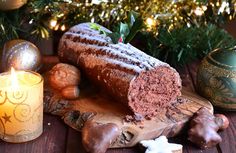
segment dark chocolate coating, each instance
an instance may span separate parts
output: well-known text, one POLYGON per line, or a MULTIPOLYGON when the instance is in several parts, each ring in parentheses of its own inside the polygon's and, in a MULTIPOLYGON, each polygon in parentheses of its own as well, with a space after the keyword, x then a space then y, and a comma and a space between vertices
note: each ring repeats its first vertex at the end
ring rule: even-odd
POLYGON ((210 113, 209 110, 204 107, 202 107, 197 111, 193 117, 193 118, 190 123, 190 129, 188 132, 188 140, 189 140, 198 146, 203 149, 209 148, 215 146, 223 140, 221 138, 217 131, 224 126, 224 122, 219 122, 219 118, 210 113))
POLYGON ((87 121, 84 126, 82 130, 82 142, 84 147, 87 152, 92 153, 105 153, 108 148, 116 139, 119 135, 120 134, 119 129, 117 125, 113 123, 101 124, 95 122, 89 121, 87 121))
MULTIPOLYGON (((81 71, 94 83, 106 91, 120 102, 122 102, 133 111, 132 112, 146 116, 147 115, 151 116, 156 115, 159 108, 168 106, 173 101, 181 94, 181 82, 179 74, 167 64, 160 61, 148 55, 129 44, 117 43, 119 44, 113 44, 108 36, 102 34, 98 31, 90 28, 90 23, 84 23, 73 27, 67 32, 63 36, 60 41, 59 46, 58 54, 61 61, 69 63, 78 66, 81 71), (148 108, 154 108, 152 110, 148 108)), ((101 29, 107 32, 111 32, 103 27, 102 26, 101 29)))

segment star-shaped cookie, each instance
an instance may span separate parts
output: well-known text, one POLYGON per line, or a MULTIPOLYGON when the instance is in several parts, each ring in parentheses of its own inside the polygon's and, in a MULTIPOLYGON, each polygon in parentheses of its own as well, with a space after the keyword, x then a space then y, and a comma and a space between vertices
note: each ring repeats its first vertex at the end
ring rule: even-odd
POLYGON ((161 137, 154 139, 156 140, 144 140, 140 142, 143 146, 147 148, 145 152, 146 153, 182 153, 182 145, 178 144, 170 143, 169 144, 167 138, 164 136, 159 136, 161 137))

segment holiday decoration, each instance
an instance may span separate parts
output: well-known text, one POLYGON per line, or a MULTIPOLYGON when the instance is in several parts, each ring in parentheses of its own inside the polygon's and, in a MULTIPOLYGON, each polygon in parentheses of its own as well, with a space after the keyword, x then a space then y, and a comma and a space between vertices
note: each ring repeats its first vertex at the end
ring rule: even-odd
POLYGON ((188 133, 188 140, 189 140, 198 146, 203 149, 209 148, 215 146, 222 141, 221 137, 220 136, 217 132, 219 130, 224 130, 229 126, 229 122, 227 118, 224 115, 220 114, 219 114, 215 116, 211 113, 206 108, 202 107, 194 114, 193 118, 190 122, 190 129, 188 133))
POLYGON ((183 146, 179 144, 169 143, 168 142, 168 138, 167 140, 166 136, 161 136, 159 137, 154 140, 144 140, 139 143, 146 148, 148 149, 144 152, 147 153, 182 153, 182 150, 183 146))
POLYGON ((224 109, 229 110, 236 110, 236 47, 232 48, 221 49, 221 48, 215 50, 211 52, 205 57, 200 66, 197 75, 197 89, 199 93, 200 94, 210 100, 214 106, 224 109))
POLYGON ((90 28, 95 30, 100 31, 100 33, 110 37, 113 43, 128 43, 133 39, 137 32, 138 32, 144 27, 143 22, 139 14, 135 12, 130 12, 128 16, 128 21, 125 23, 121 23, 118 25, 120 26, 115 29, 118 31, 112 32, 108 32, 105 30, 100 26, 94 23, 92 23, 90 24, 90 28))
POLYGON ((0 10, 4 10, 5 11, 10 10, 17 9, 21 7, 28 2, 26 1, 28 0, 0 0, 0 10))
MULTIPOLYGON (((56 30, 64 31, 76 24, 83 22, 87 22, 98 23, 110 29, 115 32, 112 36, 113 40, 117 42, 130 42, 138 30, 141 31, 141 36, 146 46, 144 51, 164 60, 174 65, 184 64, 192 60, 192 56, 199 58, 199 55, 206 54, 208 50, 205 50, 200 47, 196 49, 196 42, 203 40, 201 37, 203 34, 193 39, 196 41, 185 41, 187 45, 180 49, 172 48, 177 46, 167 46, 168 49, 164 52, 166 47, 161 47, 167 45, 162 43, 163 39, 159 40, 159 38, 165 38, 165 35, 159 30, 163 29, 167 32, 165 34, 169 33, 174 34, 173 30, 181 31, 186 34, 186 38, 191 35, 185 31, 189 28, 193 28, 204 29, 204 25, 213 24, 218 27, 224 24, 226 21, 231 20, 235 17, 235 0, 227 0, 223 1, 219 0, 207 0, 190 1, 186 0, 180 1, 173 0, 165 1, 159 1, 155 0, 147 1, 142 1, 130 0, 129 2, 120 0, 97 0, 91 1, 67 0, 33 0, 28 2, 25 6, 16 11, 0 12, 0 46, 9 40, 21 37, 20 38, 28 39, 28 35, 39 36, 46 38, 50 37, 50 30, 58 31, 56 30), (140 22, 136 22, 135 27, 132 31, 127 21, 132 21, 137 16, 130 17, 129 13, 134 11, 138 13, 140 22), (151 37, 145 37, 146 32, 151 37), (122 37, 127 37, 126 40, 122 37), (155 45, 149 45, 153 43, 155 45)), ((170 45, 176 44, 175 41, 180 41, 181 37, 176 36, 172 40, 168 40, 170 45)), ((214 37, 210 37, 209 41, 215 41, 214 37)), ((219 30, 214 29, 213 33, 217 33, 219 30)), ((217 38, 218 44, 220 44, 220 39, 217 38)), ((206 33, 206 35, 211 35, 210 33, 206 33)), ((226 34, 223 39, 227 38, 226 34)))
MULTIPOLYGON (((127 12, 134 11, 140 13, 148 28, 148 30, 157 33, 156 28, 161 25, 167 26, 169 30, 183 25, 189 25, 187 26, 204 24, 208 22, 219 24, 228 19, 232 19, 235 15, 235 1, 219 1, 221 0, 213 1, 214 0, 207 1, 203 0, 193 1, 178 1, 174 0, 166 1, 159 1, 155 0, 147 1, 142 1, 130 0, 129 2, 120 0, 110 1, 99 1, 99 3, 91 1, 86 1, 72 0, 68 1, 54 0, 37 0, 28 2, 26 7, 19 12, 11 12, 19 15, 20 21, 24 20, 29 24, 34 25, 32 31, 41 35, 42 37, 45 33, 44 30, 48 28, 56 30, 66 30, 67 28, 80 22, 87 21, 99 23, 109 28, 127 18, 127 12), (27 17, 20 12, 24 12, 31 13, 27 17)), ((12 27, 8 25, 15 25, 10 22, 2 23, 2 26, 6 29, 12 27)), ((11 15, 2 14, 2 18, 11 18, 11 15)))
POLYGON ((2 57, 2 69, 3 71, 7 71, 10 70, 11 67, 13 67, 18 70, 31 70, 36 71, 40 69, 41 63, 41 56, 40 52, 36 46, 30 42, 24 40, 16 39, 17 40, 12 40, 5 43, 3 50, 2 57))
POLYGON ((5 141, 9 142, 18 143, 29 141, 34 139, 41 135, 43 131, 43 78, 38 74, 33 72, 27 71, 16 71, 16 72, 12 69, 12 73, 4 73, 0 74, 0 80, 1 84, 0 89, 0 105, 1 103, 0 112, 0 138, 5 141))
POLYGON ((160 33, 156 36, 150 33, 143 33, 138 35, 137 41, 137 45, 147 53, 155 57, 176 67, 177 66, 183 65, 197 59, 201 59, 207 55, 211 51, 218 48, 229 47, 236 45, 236 39, 234 38, 223 29, 220 28, 213 24, 207 24, 209 25, 195 26, 187 27, 189 26, 184 26, 180 28, 176 28, 170 31, 166 28, 160 27, 158 31, 160 33))

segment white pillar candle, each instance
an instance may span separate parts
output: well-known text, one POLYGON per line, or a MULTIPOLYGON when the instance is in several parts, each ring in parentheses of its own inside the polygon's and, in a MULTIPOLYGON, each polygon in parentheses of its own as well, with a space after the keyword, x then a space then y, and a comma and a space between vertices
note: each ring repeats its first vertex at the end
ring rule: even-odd
POLYGON ((34 139, 41 135, 43 130, 43 78, 38 74, 33 72, 27 71, 17 71, 14 73, 4 73, 0 74, 0 138, 5 141, 9 142, 18 143, 29 141, 34 139))

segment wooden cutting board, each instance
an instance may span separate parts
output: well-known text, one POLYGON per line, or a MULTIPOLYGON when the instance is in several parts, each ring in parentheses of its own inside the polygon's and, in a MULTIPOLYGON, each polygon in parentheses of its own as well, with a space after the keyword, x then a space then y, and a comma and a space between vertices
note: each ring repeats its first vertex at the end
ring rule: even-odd
POLYGON ((203 98, 199 96, 184 89, 182 91, 182 97, 179 98, 179 102, 174 105, 171 109, 165 110, 163 109, 158 116, 151 120, 147 120, 138 123, 128 122, 124 120, 125 116, 130 113, 129 110, 118 103, 111 97, 110 97, 104 92, 99 91, 90 86, 85 87, 87 88, 82 88, 81 91, 80 97, 76 100, 71 101, 65 100, 55 91, 49 88, 45 88, 45 97, 44 99, 45 103, 44 107, 45 112, 48 112, 53 114, 62 116, 66 124, 67 124, 76 130, 81 131, 82 128, 85 122, 89 119, 99 123, 114 123, 118 125, 122 132, 116 141, 109 147, 112 148, 131 147, 135 145, 142 140, 155 138, 161 135, 165 135, 168 137, 172 137, 181 132, 184 128, 186 124, 195 112, 200 108, 204 106, 213 112, 213 107, 210 102, 203 98))

